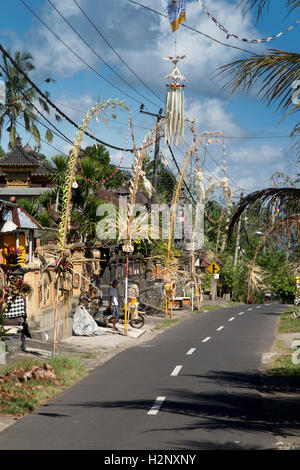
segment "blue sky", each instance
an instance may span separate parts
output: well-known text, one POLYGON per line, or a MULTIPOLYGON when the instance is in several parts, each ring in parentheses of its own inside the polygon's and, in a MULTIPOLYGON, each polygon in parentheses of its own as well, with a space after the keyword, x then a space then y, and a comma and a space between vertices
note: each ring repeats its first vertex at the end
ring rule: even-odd
MULTIPOLYGON (((124 0, 76 0, 99 29, 102 34, 124 60, 154 93, 150 92, 124 65, 93 28, 72 0, 51 0, 56 7, 93 48, 126 81, 127 85, 115 74, 89 49, 59 16, 47 0, 25 0, 28 4, 59 37, 103 77, 105 81, 78 59, 53 36, 25 7, 20 0, 10 0, 2 9, 0 20, 0 40, 4 47, 13 51, 17 49, 25 50, 33 54, 36 70, 30 76, 44 90, 48 90, 53 101, 76 122, 80 123, 88 109, 101 99, 122 99, 132 110, 136 142, 140 143, 154 123, 154 119, 150 116, 140 114, 139 107, 142 102, 148 111, 156 114, 160 107, 164 108, 166 76, 171 70, 170 63, 162 58, 174 54, 174 38, 168 20, 124 0), (43 81, 50 76, 56 83, 47 84, 43 81)), ((218 68, 229 62, 246 56, 244 52, 220 45, 181 26, 177 36, 177 52, 187 56, 180 64, 180 70, 187 78, 185 93, 185 110, 187 116, 195 118, 197 132, 221 130, 225 134, 227 167, 227 172, 234 190, 239 194, 241 188, 248 192, 271 185, 269 178, 276 170, 293 176, 298 172, 296 164, 297 154, 293 148, 294 141, 288 137, 296 121, 295 115, 278 124, 282 116, 274 107, 267 108, 255 95, 249 96, 238 93, 232 95, 222 90, 222 83, 215 76, 218 68)), ((221 23, 231 31, 243 37, 258 38, 276 34, 292 24, 298 19, 297 12, 285 18, 284 1, 271 2, 272 6, 265 14, 263 21, 257 23, 254 11, 243 18, 237 2, 227 0, 206 0, 207 7, 221 23)), ((227 38, 202 11, 197 1, 187 1, 187 24, 225 43, 258 52, 273 48, 296 51, 300 33, 300 25, 288 34, 265 45, 254 45, 227 38)), ((128 112, 119 112, 116 120, 110 120, 106 123, 93 121, 91 131, 100 139, 120 147, 131 147, 132 143, 128 135, 128 112)), ((214 142, 209 148, 206 164, 206 175, 222 176, 222 149, 220 143, 214 142)), ((41 151, 49 158, 58 151, 67 152, 71 146, 56 136, 52 143, 56 150, 42 142, 41 151)), ((56 123, 51 114, 51 121, 73 141, 76 129, 66 122, 56 123)), ((145 5, 164 13, 167 0, 139 0, 145 5)), ((192 138, 187 127, 184 145, 174 151, 180 166, 184 158, 182 154, 192 138)), ((178 172, 162 139, 161 149, 173 172, 178 172)), ((19 127, 19 131, 24 143, 34 144, 33 138, 19 127)), ((117 164, 122 156, 122 151, 110 150, 112 161, 117 164)), ((131 166, 132 155, 127 152, 121 166, 131 166)), ((7 139, 4 131, 1 145, 6 149, 7 139)), ((86 137, 82 146, 93 144, 92 140, 86 137)))

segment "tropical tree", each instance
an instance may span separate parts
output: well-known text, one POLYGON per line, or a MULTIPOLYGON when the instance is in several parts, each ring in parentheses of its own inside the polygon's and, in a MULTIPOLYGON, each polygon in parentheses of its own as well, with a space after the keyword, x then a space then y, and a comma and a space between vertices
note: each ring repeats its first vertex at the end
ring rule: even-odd
MULTIPOLYGON (((80 171, 80 167, 86 167, 81 169, 89 174, 92 169, 91 161, 97 168, 97 174, 86 176, 88 179, 89 177, 93 180, 99 180, 103 181, 103 186, 108 189, 111 188, 115 188, 119 187, 122 183, 124 176, 123 172, 119 170, 111 177, 111 175, 116 171, 116 166, 111 163, 110 153, 109 152, 104 145, 99 144, 87 147, 83 150, 81 162, 79 164, 79 173, 80 171), (110 177, 108 181, 104 180, 109 177, 110 177)), ((85 176, 83 172, 81 176, 85 176)))
POLYGON ((34 218, 44 227, 52 227, 52 221, 50 216, 47 210, 43 205, 43 200, 47 200, 46 199, 44 194, 36 198, 32 199, 21 198, 18 201, 19 206, 26 210, 26 212, 34 218))
MULTIPOLYGON (((19 119, 23 121, 26 131, 32 134, 38 146, 40 146, 40 132, 38 128, 39 114, 38 104, 43 112, 50 113, 49 108, 45 100, 38 96, 36 91, 31 87, 26 79, 18 69, 10 63, 5 55, 2 55, 2 64, 0 64, 0 75, 5 84, 5 95, 0 103, 0 139, 1 139, 4 125, 9 133, 10 139, 9 147, 14 149, 16 141, 18 121, 19 119)), ((29 53, 25 52, 15 51, 14 60, 18 67, 23 70, 26 74, 34 70, 33 59, 29 53)), ((53 135, 51 131, 47 129, 45 135, 45 139, 49 142, 51 142, 53 135)), ((61 119, 57 115, 56 119, 61 119)), ((50 78, 45 80, 49 82, 50 78)))
MULTIPOLYGON (((292 103, 292 83, 300 78, 300 53, 281 50, 272 49, 262 54, 252 54, 251 56, 232 62, 221 67, 218 74, 226 80, 224 87, 226 89, 231 89, 232 93, 241 89, 248 94, 255 88, 257 96, 268 103, 266 105, 277 104, 277 108, 287 113, 299 110, 299 106, 292 103)), ((244 13, 250 9, 257 8, 257 21, 261 18, 266 7, 272 4, 271 0, 243 0, 244 13)), ((286 6, 289 13, 300 6, 300 2, 296 0, 286 0, 286 6)), ((292 131, 292 135, 296 135, 300 133, 300 123, 298 122, 292 131)))
POLYGON ((59 201, 61 188, 65 180, 67 172, 68 166, 68 160, 67 156, 61 154, 57 154, 52 157, 51 162, 55 170, 55 174, 52 176, 52 180, 55 185, 57 186, 56 197, 55 207, 55 211, 58 211, 59 201))
MULTIPOLYGON (((176 185, 176 178, 172 172, 162 163, 160 162, 158 166, 157 183, 156 192, 156 196, 157 202, 170 202, 173 198, 176 185)), ((154 168, 154 160, 151 160, 149 155, 146 155, 143 162, 142 168, 145 173, 147 179, 152 183, 153 178, 154 168)))

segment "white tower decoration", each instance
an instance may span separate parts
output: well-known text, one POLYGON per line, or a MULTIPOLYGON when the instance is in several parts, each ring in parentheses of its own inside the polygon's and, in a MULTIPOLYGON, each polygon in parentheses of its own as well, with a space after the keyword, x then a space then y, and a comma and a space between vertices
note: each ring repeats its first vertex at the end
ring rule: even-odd
POLYGON ((185 55, 173 57, 170 56, 164 60, 169 60, 174 64, 174 68, 171 74, 170 74, 165 78, 171 79, 172 83, 166 85, 167 89, 166 99, 165 122, 165 139, 168 144, 172 146, 172 143, 179 144, 183 141, 184 137, 184 89, 185 85, 179 83, 179 81, 186 81, 186 79, 180 72, 176 64, 185 57, 185 55))

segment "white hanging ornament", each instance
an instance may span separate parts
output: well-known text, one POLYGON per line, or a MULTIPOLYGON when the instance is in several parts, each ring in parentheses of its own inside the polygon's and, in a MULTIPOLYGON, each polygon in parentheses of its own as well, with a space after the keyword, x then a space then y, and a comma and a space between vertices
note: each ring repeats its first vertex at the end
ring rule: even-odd
POLYGON ((186 56, 180 56, 172 57, 170 56, 164 60, 170 60, 174 65, 173 72, 166 77, 174 81, 172 83, 167 85, 165 120, 165 139, 169 146, 173 143, 178 144, 182 142, 184 138, 184 85, 177 83, 180 81, 186 81, 186 78, 180 74, 177 63, 186 56))
POLYGON ((73 181, 72 186, 73 189, 77 189, 78 187, 78 183, 75 181, 73 181))

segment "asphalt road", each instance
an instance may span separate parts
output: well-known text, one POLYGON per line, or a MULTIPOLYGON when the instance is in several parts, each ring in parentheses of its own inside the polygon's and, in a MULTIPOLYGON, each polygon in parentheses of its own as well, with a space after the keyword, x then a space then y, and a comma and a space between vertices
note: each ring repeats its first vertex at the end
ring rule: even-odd
POLYGON ((278 315, 283 310, 281 305, 244 305, 211 311, 188 319, 158 335, 150 342, 144 342, 139 346, 125 350, 103 365, 95 369, 83 380, 30 415, 26 416, 0 434, 0 450, 101 450, 157 450, 168 450, 275 449, 275 439, 265 415, 259 389, 260 382, 258 370, 263 352, 267 352, 272 344, 278 315))

